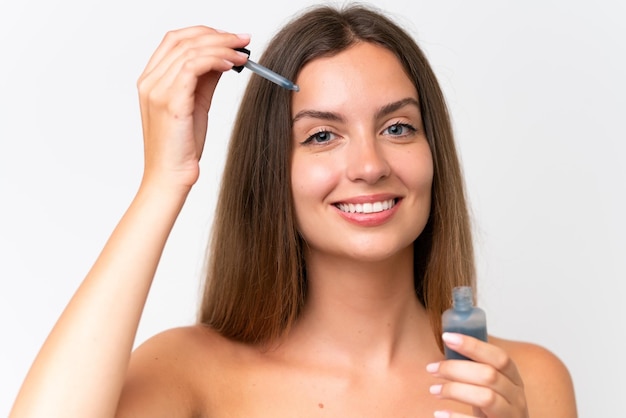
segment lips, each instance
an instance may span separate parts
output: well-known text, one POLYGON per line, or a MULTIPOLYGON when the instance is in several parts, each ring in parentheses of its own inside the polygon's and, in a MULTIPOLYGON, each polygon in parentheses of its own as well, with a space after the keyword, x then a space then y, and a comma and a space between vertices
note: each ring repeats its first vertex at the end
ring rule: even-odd
POLYGON ((334 205, 341 211, 347 213, 362 213, 366 214, 383 212, 390 209, 394 207, 396 203, 396 199, 388 199, 384 200, 372 202, 358 203, 338 203, 334 205))

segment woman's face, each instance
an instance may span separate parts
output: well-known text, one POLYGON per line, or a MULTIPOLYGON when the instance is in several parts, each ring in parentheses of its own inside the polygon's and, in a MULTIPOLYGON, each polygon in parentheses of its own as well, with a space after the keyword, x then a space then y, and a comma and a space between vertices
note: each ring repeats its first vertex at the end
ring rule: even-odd
POLYGON ((302 68, 297 81, 301 91, 292 95, 293 149, 291 172, 294 203, 299 230, 307 244, 308 253, 374 261, 386 259, 410 246, 423 229, 429 216, 433 170, 432 156, 423 129, 416 89, 393 54, 382 47, 367 43, 360 43, 334 56, 315 59, 302 68))

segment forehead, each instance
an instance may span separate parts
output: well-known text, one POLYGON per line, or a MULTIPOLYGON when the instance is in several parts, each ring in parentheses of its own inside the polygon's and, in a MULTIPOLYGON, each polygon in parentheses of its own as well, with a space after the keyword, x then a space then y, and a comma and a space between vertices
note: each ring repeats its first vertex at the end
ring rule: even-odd
POLYGON ((306 64, 299 73, 296 82, 300 88, 300 92, 293 94, 292 109, 293 115, 304 108, 327 109, 336 110, 336 108, 347 106, 351 109, 361 109, 369 107, 377 108, 382 105, 407 97, 414 97, 417 101, 417 92, 414 85, 396 56, 386 48, 370 43, 361 42, 333 56, 318 58, 306 64))

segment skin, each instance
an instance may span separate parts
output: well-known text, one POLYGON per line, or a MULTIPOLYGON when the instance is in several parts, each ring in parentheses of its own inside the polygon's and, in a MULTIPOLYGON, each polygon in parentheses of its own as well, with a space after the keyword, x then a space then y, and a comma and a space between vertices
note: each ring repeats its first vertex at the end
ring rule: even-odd
POLYGON ((572 383, 566 368, 555 356, 539 346, 493 338, 487 343, 454 334, 445 336, 449 347, 477 361, 445 361, 436 344, 427 314, 412 290, 412 243, 427 221, 432 177, 432 160, 415 103, 418 95, 397 61, 387 50, 367 44, 357 45, 333 57, 315 60, 305 66, 296 81, 302 91, 293 96, 293 190, 299 227, 308 244, 306 257, 310 291, 302 316, 287 335, 268 346, 254 346, 233 342, 202 326, 183 327, 159 333, 131 353, 135 332, 163 246, 187 195, 197 178, 212 95, 221 73, 246 60, 231 49, 247 45, 250 37, 216 32, 209 28, 193 27, 169 33, 154 54, 139 82, 146 160, 144 178, 136 196, 93 267, 54 328, 29 372, 9 418, 45 416, 134 417, 382 417, 469 416, 555 418, 576 416, 572 383), (347 214, 338 209, 338 203, 389 200, 396 202, 391 210, 372 215, 347 214), (404 103, 390 111, 390 103, 404 103), (358 71, 343 71, 354 66, 358 71))

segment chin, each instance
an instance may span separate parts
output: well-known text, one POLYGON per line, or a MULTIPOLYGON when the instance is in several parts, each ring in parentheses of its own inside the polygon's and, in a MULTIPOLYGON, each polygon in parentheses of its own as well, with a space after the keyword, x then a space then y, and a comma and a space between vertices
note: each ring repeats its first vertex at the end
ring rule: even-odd
POLYGON ((396 245, 384 247, 379 245, 371 246, 354 245, 350 249, 345 255, 348 259, 370 263, 375 263, 388 261, 392 261, 409 256, 413 257, 413 241, 410 242, 403 245, 396 245))

